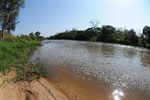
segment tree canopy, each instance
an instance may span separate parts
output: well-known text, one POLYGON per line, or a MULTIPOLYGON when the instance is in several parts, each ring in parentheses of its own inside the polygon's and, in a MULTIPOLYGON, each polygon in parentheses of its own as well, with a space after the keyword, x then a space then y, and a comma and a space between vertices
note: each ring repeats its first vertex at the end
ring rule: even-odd
POLYGON ((150 26, 145 26, 143 29, 143 33, 147 42, 150 44, 150 26))
POLYGON ((107 25, 102 27, 102 31, 101 35, 100 35, 98 40, 100 41, 107 42, 113 42, 114 40, 112 35, 114 34, 116 30, 115 27, 114 27, 110 25, 107 25))
POLYGON ((26 1, 22 0, 0 0, 0 24, 2 31, 1 35, 3 35, 0 37, 4 38, 4 32, 7 30, 8 33, 10 33, 10 31, 14 31, 16 27, 16 24, 20 22, 16 20, 18 20, 18 19, 20 8, 23 8, 24 6, 24 2, 26 1))
POLYGON ((67 31, 59 33, 55 34, 57 35, 51 36, 50 35, 49 39, 64 39, 77 40, 94 41, 105 42, 114 43, 130 45, 137 46, 141 46, 145 47, 150 48, 150 28, 149 26, 145 26, 143 29, 143 33, 140 33, 142 34, 138 36, 135 31, 134 29, 129 29, 131 30, 119 28, 117 29, 114 27, 110 25, 103 25, 102 27, 98 27, 92 28, 95 26, 85 29, 87 30, 77 30, 77 29, 75 30, 67 31))

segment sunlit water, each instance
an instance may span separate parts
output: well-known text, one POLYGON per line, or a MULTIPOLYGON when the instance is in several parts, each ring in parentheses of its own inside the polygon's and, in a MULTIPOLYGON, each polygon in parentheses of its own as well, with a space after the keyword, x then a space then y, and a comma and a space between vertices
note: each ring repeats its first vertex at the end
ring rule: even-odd
POLYGON ((43 46, 38 49, 31 58, 31 61, 35 61, 38 59, 47 67, 48 71, 48 77, 64 94, 68 95, 71 100, 150 100, 150 50, 137 47, 125 46, 126 45, 109 44, 105 43, 87 42, 71 41, 65 40, 53 40, 49 41, 43 41, 43 46))

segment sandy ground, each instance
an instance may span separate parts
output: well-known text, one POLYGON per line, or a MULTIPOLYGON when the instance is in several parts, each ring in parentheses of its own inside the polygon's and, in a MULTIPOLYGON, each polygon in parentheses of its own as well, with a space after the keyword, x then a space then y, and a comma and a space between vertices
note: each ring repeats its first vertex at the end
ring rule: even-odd
POLYGON ((5 75, 0 75, 0 100, 68 100, 68 98, 57 89, 53 86, 52 85, 50 81, 45 78, 42 78, 38 81, 36 81, 36 80, 29 83, 27 82, 23 82, 15 83, 11 82, 11 78, 15 76, 14 73, 15 72, 10 72, 9 74, 4 76, 5 75))

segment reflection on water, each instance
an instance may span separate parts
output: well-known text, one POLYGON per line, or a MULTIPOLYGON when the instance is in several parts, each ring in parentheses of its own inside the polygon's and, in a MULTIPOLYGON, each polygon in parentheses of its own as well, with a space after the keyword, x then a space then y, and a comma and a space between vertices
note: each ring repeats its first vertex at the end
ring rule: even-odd
POLYGON ((108 57, 113 55, 114 57, 115 53, 115 47, 113 45, 109 44, 102 44, 101 50, 102 54, 103 54, 108 57))
POLYGON ((62 40, 52 40, 50 41, 45 41, 44 46, 38 49, 35 53, 31 58, 31 61, 34 61, 38 56, 42 63, 43 63, 47 66, 49 75, 49 79, 54 82, 57 87, 59 88, 73 100, 132 100, 146 100, 150 100, 150 50, 146 49, 135 47, 120 45, 103 43, 89 42, 68 41, 62 40))
POLYGON ((141 58, 141 62, 144 67, 150 67, 150 52, 143 52, 142 50, 140 54, 141 58))
POLYGON ((133 48, 124 48, 124 56, 125 56, 130 59, 134 58, 136 55, 137 57, 136 53, 137 55, 137 50, 133 48))
POLYGON ((123 100, 121 99, 125 96, 122 90, 118 89, 117 89, 113 91, 112 94, 112 98, 110 99, 117 100, 123 100))

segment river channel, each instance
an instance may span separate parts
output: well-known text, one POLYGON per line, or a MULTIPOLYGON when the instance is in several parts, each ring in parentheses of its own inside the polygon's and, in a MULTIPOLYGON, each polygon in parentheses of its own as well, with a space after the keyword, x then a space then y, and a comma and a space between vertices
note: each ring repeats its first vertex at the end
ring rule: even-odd
POLYGON ((62 92, 70 98, 70 100, 150 100, 150 50, 138 47, 129 46, 116 44, 103 43, 99 42, 87 42, 81 41, 59 40, 46 40, 41 42, 44 44, 34 52, 33 56, 31 56, 30 61, 35 62, 38 60, 47 68, 48 75, 48 79, 62 92))

